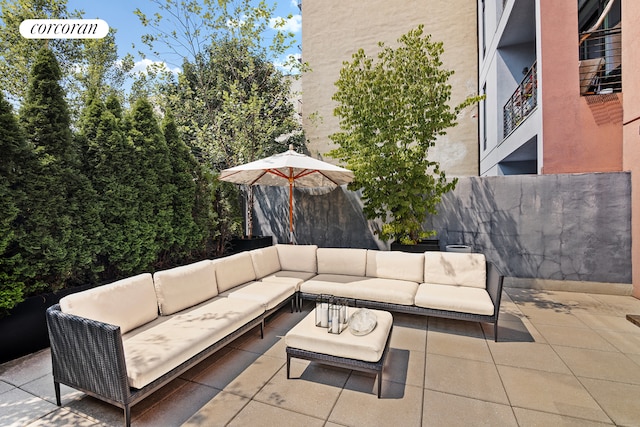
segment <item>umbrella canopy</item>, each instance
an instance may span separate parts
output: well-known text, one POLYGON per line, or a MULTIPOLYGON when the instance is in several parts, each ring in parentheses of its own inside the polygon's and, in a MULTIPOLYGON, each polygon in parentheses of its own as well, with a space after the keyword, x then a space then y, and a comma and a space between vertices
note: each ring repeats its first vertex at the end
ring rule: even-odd
POLYGON ((250 185, 289 186, 289 218, 290 232, 293 232, 293 187, 334 187, 351 182, 354 178, 353 171, 325 162, 318 160, 297 152, 290 146, 288 151, 252 162, 223 170, 218 179, 225 181, 240 184, 250 185))

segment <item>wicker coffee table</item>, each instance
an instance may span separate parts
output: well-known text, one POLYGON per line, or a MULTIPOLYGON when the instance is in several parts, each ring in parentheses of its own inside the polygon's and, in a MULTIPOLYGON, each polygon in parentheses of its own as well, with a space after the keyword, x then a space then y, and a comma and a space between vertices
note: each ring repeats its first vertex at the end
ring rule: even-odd
MULTIPOLYGON (((290 362, 292 357, 316 362, 332 366, 377 374, 378 380, 378 398, 381 397, 382 376, 383 366, 389 350, 389 345, 393 322, 393 317, 389 312, 377 310, 370 310, 377 316, 377 325, 369 334, 361 336, 353 335, 348 328, 339 334, 329 334, 327 329, 315 326, 315 310, 314 310, 289 331, 285 336, 287 359, 287 378, 290 379, 290 362)), ((351 314, 357 309, 349 308, 351 314)))

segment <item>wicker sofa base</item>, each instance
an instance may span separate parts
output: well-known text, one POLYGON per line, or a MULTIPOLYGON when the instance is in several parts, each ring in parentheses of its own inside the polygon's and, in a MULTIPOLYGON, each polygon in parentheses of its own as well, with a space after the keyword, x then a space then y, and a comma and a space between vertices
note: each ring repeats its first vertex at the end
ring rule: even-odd
POLYGON ((353 359, 335 356, 327 354, 314 352, 291 347, 286 347, 287 361, 287 379, 290 379, 290 364, 291 358, 296 358, 315 362, 335 367, 372 373, 376 374, 378 379, 378 384, 377 397, 381 398, 382 378, 383 366, 389 350, 390 339, 393 327, 388 335, 383 353, 379 361, 375 362, 369 362, 353 359))

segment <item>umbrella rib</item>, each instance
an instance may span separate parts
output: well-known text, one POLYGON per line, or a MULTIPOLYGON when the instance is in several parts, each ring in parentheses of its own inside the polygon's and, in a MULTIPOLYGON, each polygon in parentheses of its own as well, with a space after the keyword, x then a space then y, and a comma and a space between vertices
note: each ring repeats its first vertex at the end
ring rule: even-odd
POLYGON ((304 170, 294 177, 294 179, 298 179, 312 174, 313 173, 318 173, 325 177, 328 180, 334 184, 334 185, 339 186, 339 184, 333 179, 321 171, 317 169, 313 170, 306 169, 304 170))

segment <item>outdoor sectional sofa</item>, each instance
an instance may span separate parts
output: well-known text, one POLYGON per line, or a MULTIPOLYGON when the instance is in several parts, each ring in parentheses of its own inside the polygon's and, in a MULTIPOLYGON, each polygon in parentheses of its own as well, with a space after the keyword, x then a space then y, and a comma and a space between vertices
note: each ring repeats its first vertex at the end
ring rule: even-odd
POLYGON ((431 252, 417 254, 360 249, 320 248, 314 245, 276 245, 213 260, 207 260, 150 274, 146 273, 64 297, 60 302, 47 310, 56 403, 61 406, 60 384, 64 384, 122 408, 126 425, 130 425, 130 407, 246 332, 259 326, 262 337, 265 319, 276 310, 288 304, 299 307, 303 300, 315 300, 327 294, 345 298, 353 305, 401 312, 493 323, 495 340, 503 277, 482 254, 466 254, 431 252))

